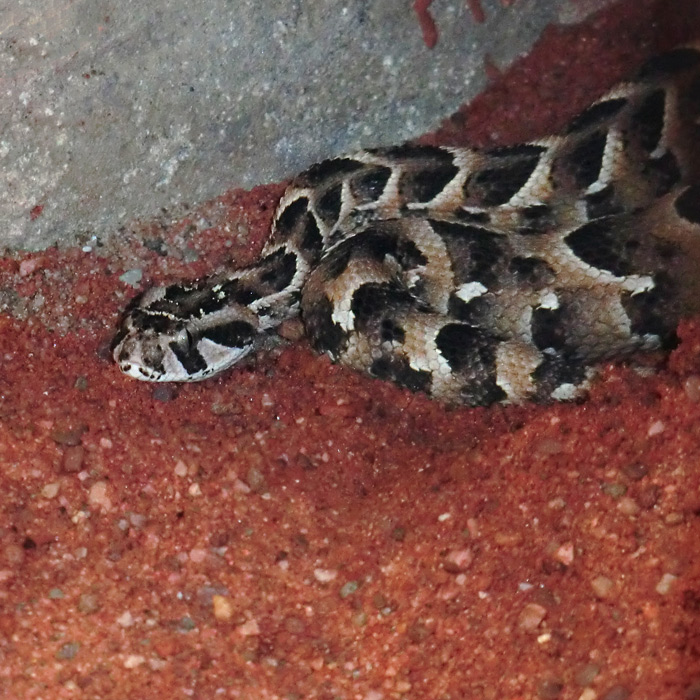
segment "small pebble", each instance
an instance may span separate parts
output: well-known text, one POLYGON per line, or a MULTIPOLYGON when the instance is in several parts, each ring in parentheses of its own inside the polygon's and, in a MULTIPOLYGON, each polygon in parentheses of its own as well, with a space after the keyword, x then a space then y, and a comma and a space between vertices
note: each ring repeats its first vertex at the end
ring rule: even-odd
POLYGON ((4 558, 8 565, 15 567, 19 566, 23 562, 26 555, 24 548, 18 545, 10 543, 3 548, 4 558))
POLYGON ((120 275, 119 280, 129 285, 134 287, 138 287, 142 279, 143 275, 143 271, 140 269, 130 269, 120 275))
POLYGON ((536 443, 534 447, 537 452, 542 455, 554 455, 562 453, 564 449, 564 443, 560 440, 556 438, 543 438, 536 443))
POLYGON ((665 427, 664 423, 661 421, 654 421, 650 426, 647 432, 649 437, 655 436, 660 434, 664 431, 665 427))
POLYGON ((195 563, 199 563, 203 562, 206 558, 207 554, 207 550, 200 548, 194 548, 190 551, 189 556, 190 560, 195 563))
POLYGON ((80 643, 76 642, 69 642, 62 645, 56 653, 56 660, 70 660, 74 658, 77 654, 80 648, 80 643))
POLYGON ((370 690, 364 695, 363 700, 383 700, 385 696, 382 692, 375 690, 370 690))
POLYGON ((344 599, 351 595, 357 591, 360 585, 358 581, 350 581, 345 584, 341 588, 339 593, 340 597, 344 599))
POLYGON ((322 583, 326 583, 331 581, 337 577, 337 570, 316 568, 314 571, 314 576, 318 581, 322 583))
POLYGON ((614 581, 607 577, 602 575, 596 577, 590 582, 596 596, 600 598, 605 598, 609 596, 614 587, 614 581))
POLYGON ((619 499, 626 494, 627 490, 627 486, 621 483, 602 483, 601 486, 601 490, 615 500, 619 499))
POLYGON ((263 473, 255 467, 250 467, 246 475, 246 481, 251 490, 258 493, 266 489, 265 478, 263 473))
POLYGON ((600 672, 600 666, 593 663, 588 663, 575 673, 575 682, 582 688, 591 684, 600 672))
POLYGON ((91 487, 88 494, 88 500, 91 504, 100 506, 103 509, 107 511, 111 509, 112 504, 110 499, 107 495, 108 484, 104 481, 96 481, 91 487))
POLYGON ((420 644, 431 635, 431 631, 424 622, 418 620, 407 629, 407 634, 410 641, 415 644, 420 644))
POLYGON ((74 427, 62 428, 57 428, 50 432, 51 439, 58 444, 66 446, 76 446, 81 444, 82 436, 87 430, 87 426, 81 424, 74 427))
POLYGON ((39 261, 36 259, 25 259, 20 263, 19 268, 19 273, 22 278, 29 275, 36 270, 39 265, 39 261))
POLYGON ((560 695, 565 685, 560 681, 547 679, 540 682, 537 688, 537 697, 543 700, 556 700, 560 695))
POLYGON ((241 625, 238 626, 237 629, 243 636, 255 636, 260 634, 259 626, 255 619, 251 619, 241 625))
POLYGON ((451 550, 446 556, 443 562, 443 568, 450 573, 459 573, 465 571, 471 564, 474 558, 473 552, 469 549, 462 549, 458 550, 451 550))
POLYGON ((183 616, 178 622, 177 629, 183 632, 188 632, 196 629, 196 624, 192 618, 188 616, 183 616))
POLYGON ((617 507, 623 514, 630 516, 634 516, 638 514, 641 510, 639 506, 634 499, 626 496, 619 500, 617 507))
POLYGON ((134 623, 133 617, 129 611, 125 611, 122 615, 117 618, 116 622, 122 627, 126 628, 131 627, 134 623))
POLYGON ((566 566, 570 566, 574 559, 574 546, 572 542, 567 542, 560 546, 556 551, 553 558, 560 562, 566 566))
POLYGON ((523 608, 518 618, 518 626, 522 629, 530 632, 536 630, 537 628, 546 616, 547 612, 546 608, 536 603, 528 603, 523 608))
POLYGON ((43 498, 51 499, 55 497, 58 493, 60 484, 57 482, 53 482, 45 485, 42 489, 41 494, 43 498))
POLYGON ((605 693, 600 697, 600 700, 625 700, 631 695, 631 691, 623 685, 618 685, 611 688, 605 693))
POLYGON ((696 403, 700 401, 700 375, 690 375, 685 381, 683 387, 687 397, 691 401, 696 403))
POLYGON ((128 669, 132 669, 137 667, 141 665, 145 662, 145 657, 141 655, 132 654, 127 656, 124 661, 124 667, 128 669))
POLYGON ((215 594, 212 598, 213 614, 216 619, 222 621, 227 621, 231 619, 233 615, 233 605, 230 599, 226 596, 215 594))
POLYGON ((157 384, 152 391, 152 396, 154 400, 164 403, 170 402, 176 397, 177 393, 176 388, 170 384, 157 384))
POLYGON ((622 472, 629 478, 634 481, 638 481, 645 477, 648 473, 648 467, 645 465, 637 462, 626 465, 622 467, 622 472))
POLYGON ((88 387, 88 381, 86 377, 82 376, 78 376, 74 383, 74 388, 80 391, 85 391, 88 387))
POLYGON ((85 593, 80 596, 77 607, 79 611, 84 614, 91 614, 97 612, 100 608, 99 599, 95 594, 85 593))
POLYGON ((685 519, 683 513, 677 512, 668 512, 664 518, 664 522, 668 525, 672 525, 673 526, 678 525, 683 523, 685 519))
POLYGON ((656 592, 661 595, 665 595, 669 593, 673 584, 678 577, 674 575, 669 573, 664 573, 655 588, 656 592))
POLYGON ((66 447, 64 452, 62 466, 63 471, 67 473, 76 473, 81 470, 85 454, 84 448, 80 445, 66 447))

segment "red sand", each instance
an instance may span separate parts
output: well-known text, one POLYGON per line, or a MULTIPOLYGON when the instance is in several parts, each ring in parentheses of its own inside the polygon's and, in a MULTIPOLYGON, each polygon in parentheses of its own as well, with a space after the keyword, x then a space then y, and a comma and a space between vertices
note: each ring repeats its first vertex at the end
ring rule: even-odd
MULTIPOLYGON (((133 291, 117 278, 127 268, 143 268, 144 283, 204 273, 233 259, 248 263, 260 248, 280 186, 227 194, 174 226, 141 225, 104 250, 55 250, 0 261, 0 296, 18 318, 0 317, 0 689, 3 698, 257 698, 388 699, 527 698, 593 700, 700 698, 700 566, 696 557, 700 505, 700 319, 681 325, 682 344, 657 374, 607 366, 587 403, 567 405, 455 410, 329 364, 301 343, 200 385, 156 387, 127 380, 110 363, 107 348, 119 311, 133 291), (191 265, 180 260, 187 247, 201 258, 191 265)), ((506 141, 535 137, 558 125, 655 49, 661 3, 643 0, 603 13, 585 28, 549 30, 539 46, 431 139, 443 143, 506 141)), ((698 4, 687 1, 665 19, 659 45, 669 45, 698 23, 698 4)))

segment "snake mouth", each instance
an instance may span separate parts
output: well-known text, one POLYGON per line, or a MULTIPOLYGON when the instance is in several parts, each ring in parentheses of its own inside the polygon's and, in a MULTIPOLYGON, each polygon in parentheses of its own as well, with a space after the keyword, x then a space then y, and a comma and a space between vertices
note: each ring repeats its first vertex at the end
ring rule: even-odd
POLYGON ((158 382, 166 381, 161 374, 156 373, 152 370, 129 362, 116 362, 121 372, 135 379, 138 379, 143 381, 158 382))

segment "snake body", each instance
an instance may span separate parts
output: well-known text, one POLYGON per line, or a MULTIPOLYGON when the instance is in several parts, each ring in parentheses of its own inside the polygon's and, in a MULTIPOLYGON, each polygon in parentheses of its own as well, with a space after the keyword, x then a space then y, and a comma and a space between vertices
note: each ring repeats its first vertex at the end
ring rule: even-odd
POLYGON ((301 315, 307 337, 317 351, 358 370, 451 403, 470 405, 574 398, 585 388, 594 364, 637 351, 673 347, 678 319, 700 309, 700 46, 683 46, 648 62, 631 80, 621 83, 578 115, 558 135, 514 146, 480 149, 407 145, 365 151, 315 164, 292 181, 278 205, 270 237, 257 263, 220 276, 149 289, 124 314, 114 345, 114 359, 126 375, 149 381, 196 381, 218 374, 261 346, 283 321, 301 315))

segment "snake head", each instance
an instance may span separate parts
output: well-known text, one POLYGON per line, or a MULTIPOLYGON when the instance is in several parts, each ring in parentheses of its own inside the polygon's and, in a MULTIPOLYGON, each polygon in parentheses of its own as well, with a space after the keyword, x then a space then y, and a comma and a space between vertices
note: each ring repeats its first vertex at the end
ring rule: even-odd
POLYGON ((260 333, 257 316, 244 305, 221 299, 221 285, 206 283, 196 283, 192 285, 175 285, 153 288, 133 301, 123 316, 113 344, 113 357, 122 372, 139 380, 159 382, 189 382, 202 380, 235 364, 256 347, 260 333))

